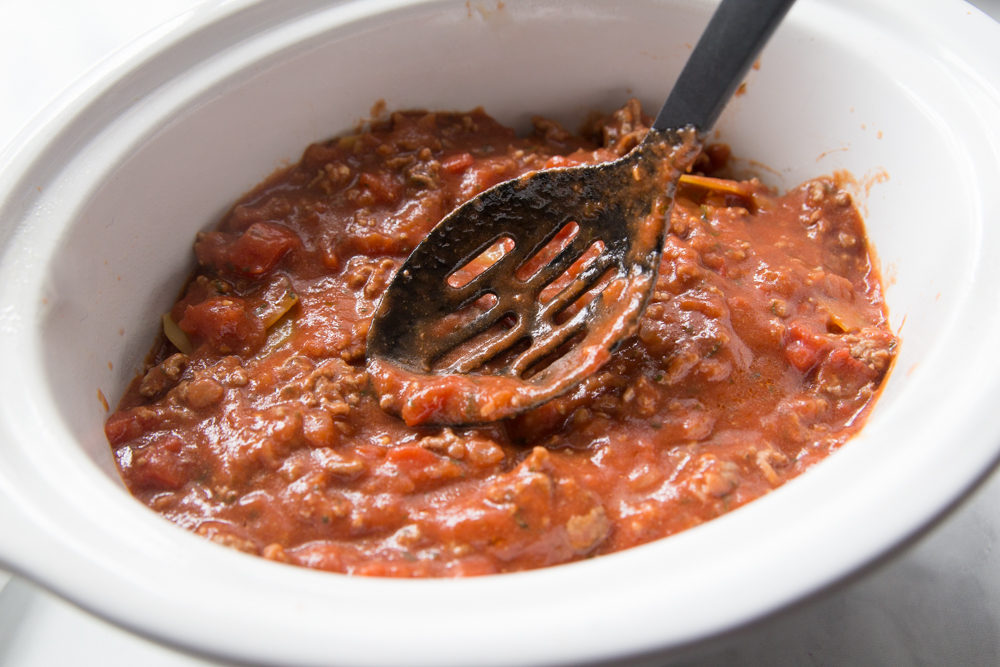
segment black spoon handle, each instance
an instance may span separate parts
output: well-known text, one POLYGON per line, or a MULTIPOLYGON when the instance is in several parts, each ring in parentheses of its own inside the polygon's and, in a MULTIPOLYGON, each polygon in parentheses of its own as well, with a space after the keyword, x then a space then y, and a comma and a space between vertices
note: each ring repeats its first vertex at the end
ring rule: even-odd
POLYGON ((653 124, 653 128, 660 130, 675 129, 691 125, 702 131, 710 129, 737 88, 751 65, 792 4, 795 0, 722 0, 692 53, 679 78, 653 124))

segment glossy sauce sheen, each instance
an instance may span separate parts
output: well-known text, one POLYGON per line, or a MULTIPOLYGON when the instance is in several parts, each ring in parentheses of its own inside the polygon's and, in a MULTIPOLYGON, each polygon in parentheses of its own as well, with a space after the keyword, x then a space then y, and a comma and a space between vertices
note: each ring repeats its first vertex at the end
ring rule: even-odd
MULTIPOLYGON (((185 336, 186 355, 164 339, 154 350, 148 372, 131 385, 105 427, 124 480, 135 497, 176 523, 228 546, 284 562, 341 572, 388 576, 464 576, 537 568, 617 551, 680 531, 726 513, 786 482, 837 449, 860 428, 894 355, 896 340, 887 327, 880 285, 869 258, 862 222, 847 193, 832 179, 813 180, 779 197, 758 183, 689 178, 678 191, 656 289, 637 332, 600 372, 569 393, 514 419, 474 428, 410 427, 379 409, 364 369, 365 337, 370 316, 393 273, 423 235, 452 208, 493 184, 535 169, 609 160, 628 152, 643 136, 648 121, 634 103, 592 124, 586 138, 571 136, 555 123, 537 119, 535 134, 521 139, 478 110, 467 114, 397 113, 367 132, 308 147, 301 163, 262 184, 194 245, 200 270, 169 315, 185 336)), ((726 163, 723 147, 709 147, 694 169, 710 176, 726 163)))

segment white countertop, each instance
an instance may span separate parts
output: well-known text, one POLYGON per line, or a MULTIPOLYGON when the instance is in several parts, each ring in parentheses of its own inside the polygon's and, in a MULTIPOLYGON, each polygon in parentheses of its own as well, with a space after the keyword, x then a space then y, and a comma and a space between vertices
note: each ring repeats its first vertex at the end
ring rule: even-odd
MULTIPOLYGON (((885 563, 830 592, 762 622, 733 637, 705 647, 702 657, 684 662, 689 667, 763 665, 774 667, 800 665, 831 666, 891 665, 895 667, 950 665, 1000 665, 1000 472, 995 472, 978 490, 937 527, 885 563)), ((0 146, 4 145, 54 97, 99 60, 130 41, 202 4, 206 0, 0 0, 0 146)), ((210 667, 217 664, 160 646, 111 626, 21 579, 0 572, 0 667, 73 667, 95 665, 103 667, 210 667)), ((976 0, 972 3, 1000 22, 1000 0, 976 0)))

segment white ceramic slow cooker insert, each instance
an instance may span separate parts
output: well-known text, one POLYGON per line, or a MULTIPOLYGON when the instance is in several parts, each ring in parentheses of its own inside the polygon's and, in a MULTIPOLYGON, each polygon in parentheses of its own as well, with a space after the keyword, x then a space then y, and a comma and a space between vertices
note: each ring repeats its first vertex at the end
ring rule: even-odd
POLYGON ((174 526, 130 497, 119 479, 103 431, 103 396, 113 405, 142 363, 159 323, 193 265, 191 245, 196 232, 212 227, 237 197, 316 141, 351 130, 379 98, 390 108, 466 109, 481 105, 501 121, 526 130, 531 114, 549 115, 574 128, 591 109, 611 110, 635 94, 651 112, 659 107, 713 8, 701 0, 504 0, 355 0, 228 0, 209 5, 164 34, 117 54, 0 155, 0 444, 0 562, 103 617, 162 641, 230 660, 276 665, 572 665, 634 659, 635 664, 662 664, 693 644, 762 617, 858 571, 928 525, 987 473, 1000 452, 1000 185, 1000 27, 959 0, 799 0, 749 76, 748 92, 731 103, 717 127, 736 155, 767 166, 763 175, 780 188, 839 170, 851 171, 886 281, 892 328, 903 338, 900 353, 879 404, 861 434, 816 468, 758 501, 693 530, 625 552, 543 570, 465 580, 405 581, 351 577, 291 567, 225 549, 174 526))

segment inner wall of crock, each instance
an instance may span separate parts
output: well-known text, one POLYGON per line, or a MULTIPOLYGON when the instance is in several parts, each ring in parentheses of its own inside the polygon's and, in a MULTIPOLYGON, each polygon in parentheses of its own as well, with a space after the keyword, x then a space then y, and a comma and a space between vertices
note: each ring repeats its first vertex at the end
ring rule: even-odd
MULTIPOLYGON (((160 316, 176 298, 194 264, 191 246, 197 231, 212 227, 238 196, 287 161, 295 162, 307 144, 352 129, 381 98, 389 108, 467 109, 481 105, 500 120, 525 130, 533 113, 555 117, 574 129, 590 110, 612 110, 634 94, 653 114, 670 88, 710 12, 685 2, 629 2, 611 6, 597 1, 493 8, 440 3, 370 20, 360 30, 338 25, 306 44, 250 57, 180 103, 166 94, 199 73, 183 74, 129 112, 155 130, 137 145, 112 126, 96 140, 115 158, 49 262, 50 307, 42 325, 51 389, 68 424, 94 462, 118 480, 101 425, 108 415, 95 395, 99 389, 113 408, 127 383, 135 377, 159 327, 160 316)), ((823 6, 809 5, 810 12, 794 12, 765 52, 759 70, 751 73, 746 94, 733 100, 717 127, 738 156, 757 161, 759 171, 776 186, 789 188, 808 178, 846 169, 859 180, 858 193, 885 276, 894 329, 905 320, 902 351, 876 417, 886 419, 908 380, 905 371, 919 362, 940 336, 967 271, 974 230, 960 141, 934 116, 962 119, 962 101, 940 97, 946 81, 886 34, 880 36, 881 53, 868 53, 868 38, 883 28, 823 6), (939 219, 949 219, 951 233, 946 239, 927 233, 939 219), (925 196, 936 191, 959 193, 949 201, 925 196)), ((85 170, 87 155, 66 168, 85 170)))

